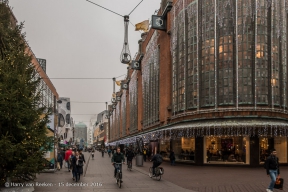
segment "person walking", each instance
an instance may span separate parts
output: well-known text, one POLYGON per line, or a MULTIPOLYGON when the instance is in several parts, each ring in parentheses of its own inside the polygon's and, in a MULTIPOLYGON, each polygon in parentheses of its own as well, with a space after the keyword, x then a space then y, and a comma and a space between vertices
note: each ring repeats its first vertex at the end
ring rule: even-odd
POLYGON ((63 157, 60 151, 58 151, 57 156, 57 168, 58 170, 62 169, 63 161, 63 157))
POLYGON ((76 155, 72 157, 72 164, 75 176, 75 180, 77 183, 80 179, 80 175, 83 174, 83 168, 84 162, 82 157, 79 152, 78 150, 75 154, 76 155))
POLYGON ((72 153, 72 148, 71 148, 65 152, 65 161, 68 165, 68 170, 70 173, 70 164, 69 159, 72 153))
POLYGON ((269 178, 270 175, 271 181, 267 189, 265 190, 268 192, 273 192, 274 186, 276 181, 276 177, 280 177, 279 160, 277 156, 276 157, 277 153, 275 149, 274 148, 271 152, 270 156, 266 159, 265 163, 266 173, 269 178))
POLYGON ((171 166, 173 166, 174 165, 175 167, 175 154, 173 150, 171 150, 169 157, 170 158, 171 166))
POLYGON ((110 159, 111 156, 111 150, 112 149, 108 148, 108 151, 107 151, 110 159))
POLYGON ((101 151, 102 153, 102 157, 104 157, 104 155, 105 149, 103 147, 101 151))
POLYGON ((72 153, 69 159, 70 166, 72 174, 72 179, 75 180, 76 176, 75 169, 77 168, 74 168, 73 163, 73 158, 75 158, 75 153, 73 150, 72 153))
POLYGON ((147 151, 147 156, 149 162, 151 159, 151 150, 149 148, 147 151))
POLYGON ((147 151, 146 146, 143 150, 143 159, 145 163, 146 161, 147 151))

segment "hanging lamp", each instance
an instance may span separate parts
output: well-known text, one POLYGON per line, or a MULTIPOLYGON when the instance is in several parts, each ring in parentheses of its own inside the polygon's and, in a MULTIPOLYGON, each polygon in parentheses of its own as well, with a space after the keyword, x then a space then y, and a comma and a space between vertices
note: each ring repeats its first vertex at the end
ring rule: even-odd
POLYGON ((131 54, 129 49, 128 38, 128 29, 129 21, 129 17, 130 16, 126 15, 124 17, 124 40, 123 47, 120 57, 120 62, 124 64, 129 64, 131 61, 131 54))

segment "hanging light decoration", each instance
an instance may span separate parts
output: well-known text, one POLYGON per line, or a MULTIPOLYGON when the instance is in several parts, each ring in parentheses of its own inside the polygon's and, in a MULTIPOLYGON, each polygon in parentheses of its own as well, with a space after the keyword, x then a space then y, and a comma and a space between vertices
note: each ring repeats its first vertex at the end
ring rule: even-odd
POLYGON ((129 64, 131 61, 131 54, 129 49, 128 38, 128 29, 129 21, 129 17, 130 16, 126 15, 124 17, 124 39, 123 48, 121 53, 120 58, 121 63, 125 64, 129 64))

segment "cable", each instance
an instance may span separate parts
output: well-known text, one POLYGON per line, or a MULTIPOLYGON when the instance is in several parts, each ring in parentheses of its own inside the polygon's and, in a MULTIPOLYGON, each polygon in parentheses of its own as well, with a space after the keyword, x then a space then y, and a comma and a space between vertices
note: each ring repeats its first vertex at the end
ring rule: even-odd
POLYGON ((125 17, 123 16, 122 15, 115 12, 106 8, 99 5, 95 3, 88 0, 85 0, 91 3, 104 9, 113 13, 122 17, 125 17))
POLYGON ((45 78, 48 79, 112 79, 110 78, 45 78))
MULTIPOLYGON (((110 80, 114 78, 48 78, 50 77, 46 78, 40 78, 43 79, 85 79, 83 80, 87 79, 85 80, 89 79, 90 81, 90 79, 94 80, 99 79, 109 79, 110 80)), ((122 74, 124 75, 121 75, 117 77, 114 77, 117 78, 121 77, 127 74, 122 74)))
POLYGON ((131 11, 128 15, 128 16, 141 4, 143 0, 131 11))
POLYGON ((71 101, 69 102, 76 103, 107 103, 105 102, 87 102, 75 101, 71 101))

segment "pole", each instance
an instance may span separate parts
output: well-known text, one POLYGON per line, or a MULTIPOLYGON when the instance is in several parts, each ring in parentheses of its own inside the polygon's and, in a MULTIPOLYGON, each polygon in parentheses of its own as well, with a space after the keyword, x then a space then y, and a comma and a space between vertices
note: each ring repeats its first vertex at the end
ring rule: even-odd
POLYGON ((113 94, 115 94, 115 84, 116 78, 114 76, 113 81, 113 94))

